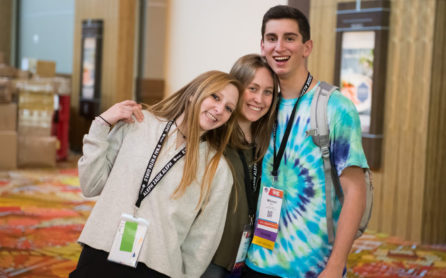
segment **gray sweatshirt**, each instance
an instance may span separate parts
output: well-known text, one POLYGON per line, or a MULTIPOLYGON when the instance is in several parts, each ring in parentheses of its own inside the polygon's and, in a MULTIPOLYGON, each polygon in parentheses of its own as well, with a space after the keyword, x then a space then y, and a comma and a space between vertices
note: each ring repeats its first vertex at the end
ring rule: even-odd
MULTIPOLYGON (((172 194, 177 187, 183 174, 184 158, 180 159, 170 170, 147 197, 142 202, 140 207, 136 212, 135 217, 142 217, 150 223, 138 260, 155 270, 171 277, 200 277, 210 262, 219 243, 224 226, 229 196, 233 182, 231 172, 225 160, 221 160, 211 186, 209 201, 205 206, 201 203, 197 208, 200 192, 200 182, 204 173, 204 167, 214 153, 208 147, 207 142, 201 142, 199 149, 199 164, 196 181, 191 184, 180 198, 173 199, 172 194)), ((120 122, 109 133, 109 127, 97 120, 93 121, 88 134, 83 139, 83 155, 78 162, 80 183, 83 194, 87 197, 99 196, 80 236, 79 242, 109 253, 122 213, 133 214, 141 183, 149 160, 167 122, 159 119, 149 112, 144 110, 144 122, 129 124, 120 122)), ((150 181, 183 146, 175 147, 177 133, 173 124, 152 172, 150 181)))

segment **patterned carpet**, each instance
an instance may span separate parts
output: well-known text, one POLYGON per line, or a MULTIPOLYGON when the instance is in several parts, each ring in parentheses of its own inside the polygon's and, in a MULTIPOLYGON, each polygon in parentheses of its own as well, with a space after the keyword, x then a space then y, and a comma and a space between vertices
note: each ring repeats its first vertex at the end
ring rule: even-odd
POLYGON ((428 246, 402 240, 396 237, 390 237, 386 235, 373 233, 369 231, 355 242, 348 260, 348 277, 386 278, 403 277, 418 277, 416 278, 426 277, 433 278, 446 277, 446 245, 434 245, 428 246))
POLYGON ((76 241, 94 203, 83 198, 80 192, 79 183, 76 169, 56 169, 54 170, 21 170, 0 174, 0 277, 65 277, 75 268, 81 248, 76 241))
MULTIPOLYGON (((43 170, 39 169, 4 172, 0 172, 0 277, 67 277, 69 272, 74 269, 81 249, 75 242, 95 201, 84 199, 80 192, 77 171, 72 164, 59 164, 58 169, 43 170)), ((446 245, 438 246, 426 246, 404 241, 394 237, 369 232, 356 241, 348 262, 348 277, 446 277, 446 245)))

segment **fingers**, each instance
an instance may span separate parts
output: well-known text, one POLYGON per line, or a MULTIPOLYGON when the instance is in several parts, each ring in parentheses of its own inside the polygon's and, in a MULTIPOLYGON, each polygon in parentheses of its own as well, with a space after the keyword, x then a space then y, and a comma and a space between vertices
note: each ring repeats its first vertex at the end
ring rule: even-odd
POLYGON ((136 102, 132 100, 127 100, 120 102, 120 104, 125 105, 133 106, 137 106, 138 105, 137 102, 136 102))
POLYGON ((100 115, 108 122, 113 125, 119 121, 122 120, 128 123, 134 123, 133 115, 137 121, 141 122, 144 117, 142 111, 142 106, 134 101, 132 100, 127 100, 122 102, 115 104, 103 113, 100 115))
POLYGON ((132 112, 134 116, 138 122, 142 122, 144 118, 144 116, 142 112, 142 106, 139 104, 138 104, 132 108, 133 110, 132 112))

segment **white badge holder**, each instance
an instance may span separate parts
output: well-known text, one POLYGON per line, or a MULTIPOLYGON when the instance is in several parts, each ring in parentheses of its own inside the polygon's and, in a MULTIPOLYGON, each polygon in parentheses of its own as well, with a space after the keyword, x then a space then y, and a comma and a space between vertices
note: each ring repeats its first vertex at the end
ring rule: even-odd
POLYGON ((263 190, 260 202, 259 216, 258 216, 255 229, 252 243, 266 248, 272 250, 274 249, 275 241, 277 237, 278 233, 281 209, 283 198, 283 191, 272 187, 264 187, 263 190))
POLYGON ((136 218, 129 214, 122 214, 120 223, 112 245, 112 247, 108 257, 108 260, 125 265, 133 267, 136 267, 138 261, 137 260, 149 225, 148 221, 142 218, 136 218))
POLYGON ((244 226, 244 228, 236 257, 235 264, 233 268, 232 273, 241 273, 241 269, 244 267, 247 254, 252 238, 253 230, 251 225, 248 224, 244 226))

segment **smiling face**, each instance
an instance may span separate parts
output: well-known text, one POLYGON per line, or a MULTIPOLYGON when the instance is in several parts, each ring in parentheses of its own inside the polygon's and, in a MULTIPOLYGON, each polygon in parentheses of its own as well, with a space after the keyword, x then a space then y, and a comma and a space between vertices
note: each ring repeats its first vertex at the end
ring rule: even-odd
POLYGON ((312 48, 312 41, 308 40, 304 43, 301 33, 299 31, 298 23, 292 19, 285 18, 283 19, 272 19, 267 22, 265 26, 265 32, 261 44, 261 51, 263 56, 267 59, 268 63, 279 77, 281 79, 286 79, 298 74, 299 70, 305 69, 305 64, 306 58, 310 55, 312 48))
POLYGON ((228 84, 221 90, 212 94, 204 99, 201 104, 200 109, 199 121, 200 127, 202 131, 208 131, 217 128, 221 126, 227 122, 231 116, 232 112, 236 109, 237 104, 239 95, 238 89, 232 84, 228 84))
POLYGON ((263 67, 257 69, 253 79, 248 85, 244 91, 241 101, 241 114, 240 116, 241 120, 246 120, 250 122, 256 122, 265 115, 268 111, 271 105, 273 97, 274 87, 273 79, 269 70, 263 67))

